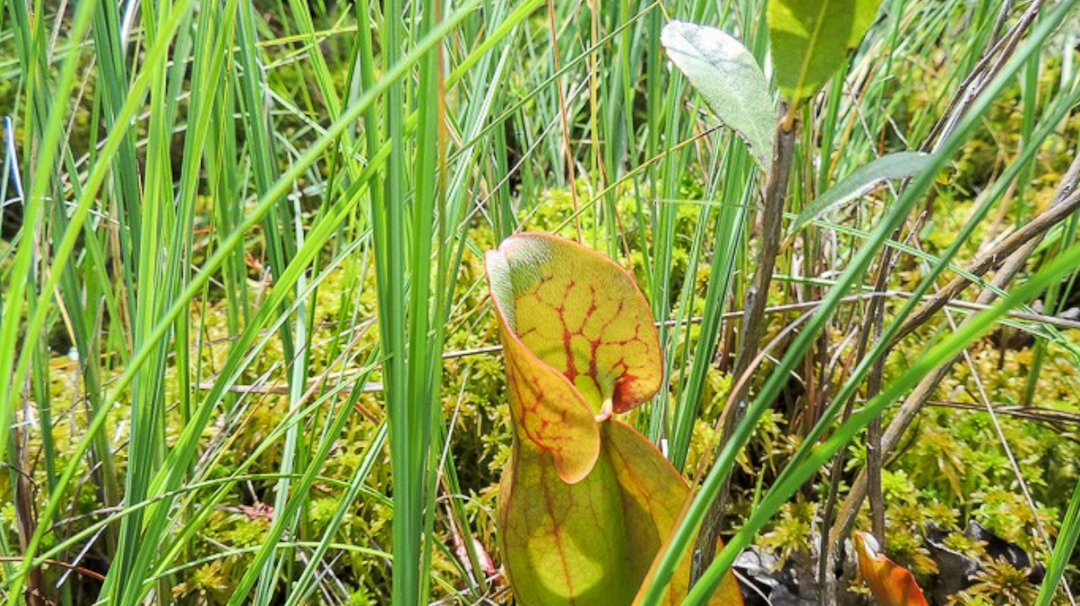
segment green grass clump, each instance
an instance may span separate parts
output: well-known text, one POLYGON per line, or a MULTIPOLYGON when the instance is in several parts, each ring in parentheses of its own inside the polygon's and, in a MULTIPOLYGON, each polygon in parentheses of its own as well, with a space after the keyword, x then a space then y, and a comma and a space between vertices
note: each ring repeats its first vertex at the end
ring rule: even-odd
POLYGON ((883 185, 832 210, 781 242, 759 343, 745 342, 742 316, 761 247, 762 174, 740 138, 721 126, 663 54, 659 31, 670 18, 714 25, 734 35, 765 65, 769 33, 760 2, 325 2, 245 0, 118 3, 0 0, 0 114, 12 127, 0 133, 0 427, 0 602, 11 604, 337 604, 512 603, 495 541, 496 486, 511 445, 503 366, 484 276, 483 253, 519 230, 554 231, 598 249, 632 271, 660 325, 667 389, 628 418, 698 487, 718 459, 730 463, 731 489, 722 530, 733 552, 752 545, 809 568, 860 472, 881 472, 881 488, 852 517, 864 529, 883 511, 887 553, 928 582, 937 571, 923 535, 934 525, 957 551, 979 558, 981 548, 959 533, 972 520, 1021 547, 1050 571, 1043 587, 992 561, 956 603, 1069 604, 1055 579, 1077 593, 1079 555, 1063 548, 1077 533, 1080 363, 1075 215, 1056 223, 1021 259, 1000 308, 974 304, 1000 265, 895 344, 878 339, 996 243, 1047 213, 1076 156, 1079 129, 1074 2, 1049 3, 1014 45, 996 46, 1031 6, 1003 2, 885 2, 867 36, 824 90, 799 110, 783 227, 831 186, 882 154, 937 149, 935 173, 883 185), (942 365, 949 368, 879 468, 866 455, 872 418, 890 424, 915 386, 942 365), (738 385, 736 359, 771 346, 746 380, 756 418, 740 427, 746 447, 722 454, 723 413, 738 385), (1008 48, 1000 73, 955 121, 946 116, 963 83, 996 48, 1008 48))

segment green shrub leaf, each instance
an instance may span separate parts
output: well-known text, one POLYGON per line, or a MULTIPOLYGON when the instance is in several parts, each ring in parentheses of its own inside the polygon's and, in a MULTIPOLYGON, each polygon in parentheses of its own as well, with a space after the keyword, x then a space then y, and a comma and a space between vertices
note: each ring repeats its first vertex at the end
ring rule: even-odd
POLYGON ((911 177, 919 174, 931 166, 933 157, 927 153, 906 151, 883 156, 867 164, 833 186, 804 208, 795 219, 789 233, 794 234, 811 222, 819 218, 832 208, 863 195, 884 181, 911 177))
POLYGON ((689 79, 721 122, 733 129, 746 141, 758 163, 767 171, 771 168, 773 148, 773 132, 776 123, 775 108, 765 76, 754 58, 738 40, 718 29, 673 20, 665 26, 661 35, 661 41, 670 59, 689 79))
POLYGON ((775 65, 777 82, 782 92, 792 106, 797 106, 814 95, 842 64, 849 49, 857 47, 874 19, 881 0, 770 0, 767 11, 773 61, 775 65))

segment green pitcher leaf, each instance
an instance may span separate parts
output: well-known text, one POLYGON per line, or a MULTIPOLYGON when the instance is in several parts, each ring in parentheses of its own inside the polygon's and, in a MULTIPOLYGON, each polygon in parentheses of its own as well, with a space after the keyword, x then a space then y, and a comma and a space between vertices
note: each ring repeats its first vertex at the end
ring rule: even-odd
POLYGON ((815 95, 843 62, 849 49, 857 47, 874 20, 881 0, 769 0, 767 12, 773 62, 775 66, 777 84, 792 106, 796 106, 815 95))
MULTIPOLYGON (((512 455, 501 480, 498 517, 500 552, 519 606, 631 606, 658 553, 680 520, 690 487, 651 442, 610 415, 625 412, 652 397, 661 388, 662 370, 658 336, 648 304, 627 272, 598 253, 573 242, 547 234, 522 234, 509 238, 485 259, 506 362, 511 418, 515 429, 512 455)), ((669 590, 664 603, 675 605, 687 594, 688 566, 669 590)), ((741 606, 738 589, 732 577, 712 603, 741 606)))
POLYGON ((748 144, 756 160, 766 172, 770 169, 773 155, 773 134, 776 123, 776 111, 764 74, 752 55, 737 39, 718 29, 673 20, 665 26, 661 34, 661 41, 670 59, 689 79, 721 122, 735 130, 748 144))
POLYGON ((791 226, 790 233, 795 233, 833 208, 867 193, 876 186, 885 181, 915 176, 932 166, 932 156, 926 153, 906 151, 886 155, 876 159, 835 184, 803 209, 796 218, 791 226))

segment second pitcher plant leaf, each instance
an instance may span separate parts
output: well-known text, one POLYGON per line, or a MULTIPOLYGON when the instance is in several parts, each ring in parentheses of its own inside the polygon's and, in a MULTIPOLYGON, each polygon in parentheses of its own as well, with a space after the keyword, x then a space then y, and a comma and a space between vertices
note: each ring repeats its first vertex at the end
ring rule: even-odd
POLYGON ((879 545, 873 536, 864 532, 856 532, 854 537, 858 559, 860 575, 868 585, 880 606, 929 606, 913 575, 906 569, 898 565, 881 553, 879 545))

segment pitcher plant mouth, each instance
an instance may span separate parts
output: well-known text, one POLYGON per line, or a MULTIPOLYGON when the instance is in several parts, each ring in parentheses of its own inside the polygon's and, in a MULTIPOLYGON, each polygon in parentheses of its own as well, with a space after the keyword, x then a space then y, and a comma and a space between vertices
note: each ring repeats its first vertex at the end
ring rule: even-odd
POLYGON ((600 435, 597 425, 611 419, 614 414, 627 412, 654 396, 660 389, 662 372, 658 338, 649 306, 629 272, 601 254, 575 242, 549 234, 523 233, 511 237, 485 256, 486 273, 507 356, 511 407, 516 436, 553 455, 561 479, 571 483, 581 480, 591 469, 599 452, 600 435), (524 373, 530 376, 529 383, 516 382, 513 378, 524 373))

